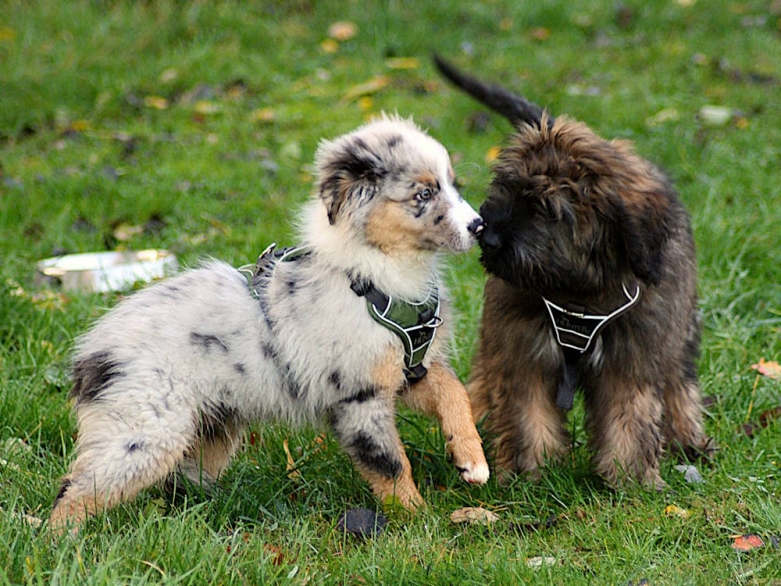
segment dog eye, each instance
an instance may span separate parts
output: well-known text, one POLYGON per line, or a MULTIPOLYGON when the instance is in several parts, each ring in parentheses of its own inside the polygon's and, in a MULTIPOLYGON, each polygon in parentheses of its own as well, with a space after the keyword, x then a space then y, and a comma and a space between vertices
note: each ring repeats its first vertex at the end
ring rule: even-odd
POLYGON ((426 201, 430 200, 433 195, 432 189, 426 188, 419 192, 415 195, 415 199, 419 201, 426 201))

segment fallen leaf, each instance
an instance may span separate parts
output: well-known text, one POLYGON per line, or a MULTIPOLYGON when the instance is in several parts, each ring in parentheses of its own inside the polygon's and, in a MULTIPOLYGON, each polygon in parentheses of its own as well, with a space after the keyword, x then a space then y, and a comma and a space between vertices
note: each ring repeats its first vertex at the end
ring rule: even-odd
POLYGON ((276 116, 274 110, 270 108, 261 108, 253 111, 250 116, 250 120, 253 122, 261 122, 265 123, 270 122, 274 120, 276 116))
POLYGON ((351 102, 363 96, 378 92, 385 88, 389 84, 390 80, 387 76, 380 75, 360 84, 353 86, 345 92, 345 93, 342 97, 342 102, 351 102))
POLYGON ((294 460, 292 456, 289 448, 288 439, 283 440, 283 447, 286 457, 286 470, 288 473, 288 478, 298 478, 301 476, 300 472, 297 468, 294 460))
POLYGON ((333 54, 337 52, 339 47, 338 43, 334 40, 329 38, 322 41, 320 47, 323 52, 327 54, 333 54))
POLYGON ((684 474, 684 480, 688 483, 703 483, 704 479, 695 466, 691 465, 676 465, 675 468, 678 471, 684 474))
POLYGON ((496 160, 501 152, 501 147, 497 146, 493 146, 486 152, 485 159, 486 163, 491 163, 496 160))
POLYGON ((337 41, 342 42, 349 40, 356 36, 358 31, 357 25, 349 21, 339 21, 334 23, 329 27, 328 32, 329 37, 337 41))
POLYGON ((466 507, 455 510, 451 515, 450 519, 453 523, 462 524, 460 523, 489 525, 490 524, 497 521, 499 517, 494 513, 480 507, 466 507))
POLYGON ((164 110, 168 108, 168 99, 158 96, 146 96, 144 99, 144 105, 150 108, 160 110, 164 110))
POLYGON ((529 558, 526 562, 528 567, 537 568, 555 565, 559 562, 556 558, 548 556, 536 556, 538 557, 529 558))
POLYGON ((118 241, 125 242, 129 241, 134 237, 143 233, 145 228, 141 225, 131 225, 123 222, 118 224, 115 228, 113 234, 118 241))
POLYGON ((418 69, 420 66, 420 60, 417 58, 390 58, 385 61, 385 65, 390 69, 403 70, 418 69))
POLYGON ((266 552, 271 558, 271 562, 274 566, 278 566, 283 564, 286 560, 283 551, 279 547, 269 543, 264 543, 263 547, 266 552))
POLYGON ((540 41, 545 41, 549 39, 551 35, 551 31, 547 28, 543 27, 536 27, 529 32, 530 36, 533 40, 540 41))
POLYGON ((361 538, 374 538, 381 534, 387 522, 387 518, 383 514, 367 509, 361 508, 357 508, 346 511, 342 514, 337 521, 337 528, 361 538))
POLYGON ((649 127, 654 127, 669 122, 677 121, 680 117, 678 110, 674 108, 665 108, 653 116, 646 119, 645 124, 649 127))
POLYGON ((221 111, 221 106, 217 103, 205 100, 201 100, 194 103, 194 111, 199 114, 208 115, 217 113, 221 111))
POLYGON ((721 106, 708 105, 701 107, 698 113, 698 117, 705 125, 714 127, 723 126, 730 122, 734 116, 734 112, 732 108, 721 106))
POLYGON ((756 535, 750 534, 752 535, 745 535, 735 536, 733 540, 732 547, 733 549, 746 552, 764 546, 764 541, 756 535))
POLYGON ((174 68, 167 68, 161 72, 159 78, 160 82, 165 84, 170 83, 178 79, 179 75, 178 71, 174 68))
POLYGON ((761 374, 770 378, 777 379, 781 379, 781 365, 776 361, 766 361, 762 357, 758 363, 751 365, 751 369, 757 370, 761 374))
POLYGON ((688 510, 681 508, 675 505, 670 505, 665 508, 665 514, 668 516, 673 516, 685 519, 689 518, 690 514, 688 510))

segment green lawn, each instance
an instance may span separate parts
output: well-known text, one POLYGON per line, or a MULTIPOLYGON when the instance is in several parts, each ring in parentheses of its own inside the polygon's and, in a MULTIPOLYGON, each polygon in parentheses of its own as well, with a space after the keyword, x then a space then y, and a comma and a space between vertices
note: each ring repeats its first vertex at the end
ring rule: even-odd
MULTIPOLYGON (((595 584, 781 584, 781 421, 766 414, 780 405, 781 383, 751 369, 758 360, 781 361, 781 6, 778 1, 666 0, 516 2, 304 0, 253 2, 3 0, 0 14, 0 584, 226 584, 230 583, 595 584), (382 536, 363 542, 338 532, 335 521, 347 508, 379 507, 331 435, 279 425, 255 428, 215 496, 174 501, 157 489, 88 523, 80 537, 54 543, 31 518, 46 518, 73 451, 75 428, 67 402, 69 353, 74 338, 121 296, 62 294, 33 284, 34 261, 65 252, 166 247, 187 267, 210 255, 240 265, 249 262, 272 241, 292 245, 296 209, 312 192, 312 158, 318 139, 346 132, 383 109, 413 117, 450 149, 465 197, 478 207, 490 178, 489 150, 503 143, 510 127, 440 81, 428 59, 434 49, 469 71, 503 83, 551 109, 585 121, 606 136, 632 139, 641 153, 667 168, 692 214, 699 254, 701 303, 705 324, 700 374, 709 405, 706 429, 722 446, 712 467, 700 467, 705 483, 689 485, 667 460, 662 470, 670 489, 660 494, 608 491, 590 471, 579 402, 570 418, 576 446, 571 463, 551 471, 541 482, 465 487, 445 460, 443 437, 432 420, 403 411, 399 422, 416 478, 431 507, 413 518, 394 511, 382 536), (461 506, 482 506, 500 515, 492 527, 453 525, 449 514, 461 506), (723 125, 697 115, 705 105, 731 108, 734 115, 723 125), (734 536, 756 534, 766 544, 745 553, 732 548, 734 536), (329 26, 347 20, 357 28, 348 40, 329 40, 329 26), (285 439, 301 474, 286 474, 285 439)), ((447 274, 459 314, 453 364, 465 379, 476 343, 484 277, 474 252, 451 260, 447 274)))

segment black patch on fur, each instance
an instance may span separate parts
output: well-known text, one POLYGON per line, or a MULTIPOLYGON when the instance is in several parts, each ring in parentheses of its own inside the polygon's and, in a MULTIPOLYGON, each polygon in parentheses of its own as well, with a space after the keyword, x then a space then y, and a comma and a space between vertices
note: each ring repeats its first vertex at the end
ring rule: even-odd
POLYGON ((343 147, 339 153, 326 163, 323 169, 323 179, 320 185, 320 195, 328 210, 329 223, 334 224, 346 200, 355 197, 370 200, 375 194, 377 190, 377 184, 388 172, 379 156, 371 150, 364 140, 354 136, 343 147))
POLYGON ((93 401, 97 399, 102 391, 111 384, 115 378, 125 376, 121 369, 122 363, 114 359, 108 351, 100 351, 92 354, 84 359, 74 363, 72 371, 73 385, 70 395, 71 398, 76 398, 80 400, 93 401))
POLYGON ((202 334, 194 332, 190 332, 190 341, 191 345, 200 347, 209 353, 213 348, 217 348, 226 353, 229 353, 229 348, 221 339, 214 335, 208 334, 202 334))
POLYGON ((296 292, 297 288, 297 284, 295 281, 291 280, 286 283, 287 290, 289 295, 293 295, 296 292))
POLYGON ((132 453, 141 450, 143 450, 144 446, 143 442, 132 442, 127 445, 127 451, 128 453, 132 453))
POLYGON ((245 375, 246 373, 246 368, 243 364, 239 363, 234 363, 233 367, 236 372, 241 375, 245 375))
POLYGON ((56 496, 54 501, 53 506, 56 506, 59 501, 63 498, 67 490, 70 486, 72 482, 68 479, 63 479, 59 490, 56 496))
POLYGON ((376 389, 373 387, 369 387, 359 391, 355 394, 343 399, 338 402, 340 403, 363 403, 376 397, 376 389))
POLYGON ((331 373, 328 380, 335 387, 337 391, 341 390, 342 376, 340 372, 336 370, 331 373))
POLYGON ((394 148, 402 142, 403 138, 401 135, 393 135, 387 138, 387 147, 390 149, 394 148))
POLYGON ((393 455, 386 452, 375 442, 373 437, 363 432, 358 432, 351 440, 348 446, 349 450, 358 461, 368 468, 388 478, 396 478, 402 471, 402 465, 393 455))
POLYGON ((277 355, 275 348, 271 344, 267 343, 263 343, 261 348, 264 358, 271 360, 275 359, 277 355))
POLYGON ((433 223, 435 226, 440 224, 444 218, 445 216, 444 214, 440 214, 435 218, 433 223))
POLYGON ((302 386, 298 383, 293 375, 293 370, 290 364, 288 362, 282 370, 286 384, 287 391, 292 398, 297 400, 303 397, 302 386))

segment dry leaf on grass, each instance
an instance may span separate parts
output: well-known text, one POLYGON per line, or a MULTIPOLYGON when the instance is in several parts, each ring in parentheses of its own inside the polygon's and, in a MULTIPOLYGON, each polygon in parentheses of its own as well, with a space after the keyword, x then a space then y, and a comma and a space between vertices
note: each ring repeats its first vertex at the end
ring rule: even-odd
POLYGON ((343 42, 351 39, 357 35, 358 29, 357 25, 349 21, 340 21, 332 23, 328 30, 328 36, 336 41, 343 42))
POLYGON ((386 76, 381 76, 377 76, 365 82, 355 85, 348 89, 342 97, 342 102, 351 102, 363 96, 372 94, 380 91, 389 85, 390 79, 386 76))
POLYGON ((465 507, 456 510, 451 514, 450 518, 453 523, 461 524, 463 523, 488 525, 497 521, 499 517, 494 513, 480 507, 465 507))
POLYGON ((764 543, 760 537, 753 535, 745 535, 735 536, 733 539, 732 548, 739 551, 750 551, 757 548, 763 547, 764 543))
POLYGON ((687 510, 679 507, 675 505, 670 505, 665 508, 665 515, 673 517, 678 517, 684 519, 690 518, 690 512, 687 510))
POLYGON ((751 365, 751 368, 760 372, 758 373, 773 379, 781 380, 781 365, 776 361, 766 361, 762 357, 758 363, 751 365))

